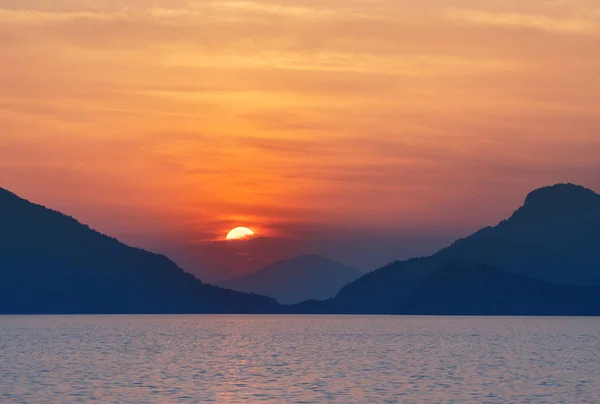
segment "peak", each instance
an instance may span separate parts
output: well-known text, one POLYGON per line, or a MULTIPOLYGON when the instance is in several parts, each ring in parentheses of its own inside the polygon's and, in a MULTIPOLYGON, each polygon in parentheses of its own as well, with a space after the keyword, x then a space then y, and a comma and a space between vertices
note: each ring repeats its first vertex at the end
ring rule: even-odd
POLYGON ((318 255, 316 254, 303 254, 296 257, 291 260, 299 260, 324 261, 328 261, 330 260, 326 258, 318 255))
POLYGON ((344 267, 344 265, 328 258, 315 254, 304 254, 292 258, 276 261, 267 266, 265 269, 300 268, 318 268, 322 269, 327 268, 344 267))
POLYGON ((326 257, 316 254, 303 254, 290 259, 281 261, 285 263, 293 263, 298 265, 309 266, 338 266, 340 267, 345 266, 341 263, 326 257))
POLYGON ((281 260, 274 263, 274 265, 300 265, 307 266, 322 265, 329 264, 333 262, 329 259, 315 254, 304 254, 292 258, 286 259, 281 260))
POLYGON ((531 207, 549 209, 587 209, 591 207, 600 207, 600 196, 593 191, 582 186, 571 184, 557 184, 557 185, 541 188, 530 193, 525 200, 525 207, 531 207))
POLYGON ((572 221, 576 218, 587 218, 592 211, 595 217, 600 213, 600 196, 593 191, 584 187, 572 184, 557 184, 557 185, 541 188, 530 193, 527 197, 523 206, 516 211, 507 222, 514 224, 519 223, 543 222, 550 223, 556 220, 567 220, 572 221))

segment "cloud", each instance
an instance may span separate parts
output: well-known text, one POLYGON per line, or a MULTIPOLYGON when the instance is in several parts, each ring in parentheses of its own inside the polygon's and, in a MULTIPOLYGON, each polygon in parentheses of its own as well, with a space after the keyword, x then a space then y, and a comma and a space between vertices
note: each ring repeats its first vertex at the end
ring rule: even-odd
POLYGON ((235 12, 264 14, 305 18, 322 18, 339 17, 343 15, 343 11, 331 9, 327 9, 316 7, 304 7, 295 5, 291 5, 253 1, 220 1, 217 3, 208 3, 216 8, 223 9, 230 9, 235 12))
POLYGON ((383 75, 396 75, 419 76, 469 74, 484 74, 488 72, 503 72, 519 70, 519 62, 507 60, 487 60, 465 59, 459 57, 432 55, 380 56, 367 53, 356 53, 328 52, 306 53, 262 52, 249 55, 223 55, 216 58, 205 55, 190 56, 189 53, 178 55, 169 55, 165 63, 169 66, 178 67, 192 67, 225 68, 231 67, 257 69, 261 68, 309 71, 324 71, 336 73, 367 73, 383 75))
POLYGON ((136 244, 152 239, 155 246, 210 239, 242 221, 278 236, 298 235, 313 240, 320 234, 364 233, 369 235, 459 230, 487 224, 499 218, 531 188, 560 180, 600 187, 597 162, 600 94, 597 7, 593 1, 572 2, 473 0, 444 1, 282 0, 246 1, 130 0, 80 1, 0 0, 0 60, 0 111, 0 174, 8 186, 79 215, 83 220, 136 244))
POLYGON ((506 12, 488 11, 472 9, 449 9, 446 14, 447 18, 453 21, 482 25, 517 28, 527 28, 545 31, 571 34, 600 35, 600 25, 598 19, 570 18, 562 18, 538 14, 511 12, 506 12))

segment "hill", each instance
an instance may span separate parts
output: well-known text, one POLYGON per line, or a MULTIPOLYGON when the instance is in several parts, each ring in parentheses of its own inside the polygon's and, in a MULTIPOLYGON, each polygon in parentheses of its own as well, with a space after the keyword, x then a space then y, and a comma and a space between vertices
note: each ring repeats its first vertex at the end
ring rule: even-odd
POLYGON ((337 262, 315 255, 303 255, 292 259, 278 261, 255 273, 220 283, 220 286, 242 292, 251 292, 275 298, 279 303, 292 304, 311 299, 324 300, 335 296, 343 286, 357 279, 361 276, 360 272, 337 262))
MULTIPOLYGON (((451 293, 458 297, 469 290, 452 281, 450 274, 442 272, 450 262, 461 262, 497 270, 512 276, 512 284, 526 284, 532 280, 565 287, 560 289, 564 294, 555 294, 557 302, 569 305, 573 290, 586 294, 600 285, 600 196, 588 189, 572 184, 560 184, 535 190, 527 196, 524 204, 508 219, 493 227, 485 228, 431 256, 394 263, 366 275, 343 288, 335 298, 325 303, 309 302, 302 306, 301 311, 357 313, 391 313, 409 309, 414 313, 432 312, 433 303, 429 304, 422 300, 417 304, 414 296, 417 289, 429 290, 434 286, 426 284, 443 276, 449 277, 446 286, 437 292, 451 293)), ((465 286, 475 281, 465 276, 473 271, 460 272, 465 286)), ((481 310, 493 303, 480 299, 481 310)), ((578 307, 579 311, 585 311, 586 307, 578 307)), ((438 295, 429 293, 431 299, 438 295)), ((440 314, 445 311, 438 307, 440 314)))
POLYGON ((348 294, 324 301, 310 300, 288 308, 288 312, 311 314, 377 314, 400 315, 480 315, 484 316, 505 315, 558 315, 581 316, 600 315, 600 287, 584 287, 569 285, 559 285, 507 272, 485 265, 461 261, 451 261, 431 271, 426 271, 424 276, 415 277, 416 271, 408 266, 403 270, 398 268, 399 277, 412 281, 409 288, 403 289, 402 293, 395 294, 386 289, 379 295, 371 295, 363 299, 351 301, 348 294))
POLYGON ((600 288, 589 288, 566 285, 558 285, 514 274, 484 265, 453 261, 440 268, 429 275, 411 292, 407 305, 394 309, 395 314, 474 315, 587 315, 600 314, 600 288))
POLYGON ((231 291, 207 285, 179 268, 166 257, 127 246, 114 239, 93 230, 72 218, 27 201, 5 190, 0 188, 0 313, 251 313, 274 312, 279 310, 277 303, 270 298, 231 291))

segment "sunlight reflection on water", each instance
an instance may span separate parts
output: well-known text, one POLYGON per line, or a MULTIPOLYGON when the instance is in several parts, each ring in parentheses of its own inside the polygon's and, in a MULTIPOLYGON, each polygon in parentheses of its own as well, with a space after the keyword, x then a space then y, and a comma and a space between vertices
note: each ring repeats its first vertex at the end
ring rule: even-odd
POLYGON ((600 391, 600 318, 489 318, 321 316, 199 316, 0 316, 0 402, 23 403, 96 401, 127 403, 155 402, 166 403, 210 402, 225 403, 250 402, 413 402, 417 403, 474 402, 536 402, 598 403, 600 391))

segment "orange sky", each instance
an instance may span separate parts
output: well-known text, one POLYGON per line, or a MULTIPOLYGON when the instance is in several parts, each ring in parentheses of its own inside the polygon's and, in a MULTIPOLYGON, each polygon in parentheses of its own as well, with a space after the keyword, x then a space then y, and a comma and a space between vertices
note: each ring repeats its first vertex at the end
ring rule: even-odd
POLYGON ((234 225, 246 225, 267 236, 306 239, 325 235, 363 235, 460 234, 501 219, 520 203, 529 189, 568 180, 600 190, 600 5, 597 1, 497 0, 289 0, 267 1, 97 0, 0 0, 0 186, 75 216, 89 224, 133 244, 168 250, 167 243, 189 246, 222 237, 234 225))

